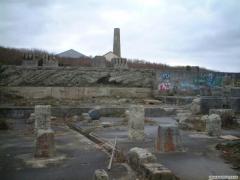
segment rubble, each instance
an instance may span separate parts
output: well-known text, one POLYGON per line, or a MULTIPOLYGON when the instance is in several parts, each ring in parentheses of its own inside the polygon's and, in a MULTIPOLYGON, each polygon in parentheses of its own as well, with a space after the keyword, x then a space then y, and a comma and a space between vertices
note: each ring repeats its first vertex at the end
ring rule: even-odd
POLYGON ((74 121, 80 121, 80 117, 78 115, 74 115, 71 119, 74 121))
POLYGON ((27 124, 31 124, 35 122, 35 114, 33 113, 31 113, 29 117, 26 121, 27 124))
POLYGON ((136 147, 131 149, 130 150, 128 153, 128 161, 131 167, 138 172, 143 179, 155 180, 159 179, 168 180, 176 180, 176 178, 174 174, 168 169, 161 164, 157 163, 156 162, 156 157, 151 153, 148 150, 136 147))
POLYGON ((90 121, 91 119, 91 118, 88 113, 82 113, 81 116, 81 120, 86 121, 90 121))
POLYGON ((142 166, 143 172, 143 176, 145 179, 152 180, 177 180, 177 179, 173 173, 172 172, 172 171, 165 167, 161 164, 157 163, 144 163, 142 166))
POLYGON ((210 109, 209 114, 218 114, 221 118, 222 123, 222 127, 226 127, 224 128, 230 127, 235 125, 237 123, 234 120, 234 113, 232 109, 210 109))
POLYGON ((109 180, 109 177, 107 173, 104 169, 99 169, 95 170, 94 176, 94 180, 109 180))
POLYGON ((200 105, 201 99, 200 98, 196 98, 196 100, 195 98, 191 104, 190 109, 192 114, 195 115, 201 113, 201 110, 200 105))
POLYGON ((101 123, 102 127, 106 128, 107 127, 112 127, 113 125, 113 123, 109 122, 101 122, 100 125, 101 123))
POLYGON ((147 150, 142 148, 135 147, 131 149, 130 150, 128 153, 128 161, 131 167, 136 170, 139 171, 141 170, 141 165, 145 163, 152 163, 156 162, 156 158, 152 153, 147 150))
POLYGON ((212 114, 208 116, 206 123, 206 129, 207 133, 211 136, 220 136, 221 134, 221 119, 219 115, 217 114, 212 114))

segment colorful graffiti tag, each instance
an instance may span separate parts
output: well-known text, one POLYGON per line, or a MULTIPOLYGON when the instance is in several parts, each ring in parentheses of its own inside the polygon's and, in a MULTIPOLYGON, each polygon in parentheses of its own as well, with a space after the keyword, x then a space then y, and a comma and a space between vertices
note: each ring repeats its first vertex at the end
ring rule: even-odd
POLYGON ((161 73, 160 76, 161 80, 169 80, 170 78, 170 73, 168 72, 163 72, 165 73, 161 73))
POLYGON ((203 86, 215 87, 219 86, 218 87, 222 86, 223 78, 222 76, 218 76, 213 74, 214 73, 209 73, 207 74, 203 74, 194 79, 193 78, 193 83, 194 85, 203 86))
POLYGON ((183 90, 188 90, 193 89, 193 90, 197 89, 197 86, 196 85, 186 81, 183 81, 179 83, 179 88, 183 90))
POLYGON ((159 84, 158 89, 159 91, 164 92, 169 91, 171 88, 170 78, 170 74, 169 72, 165 72, 160 74, 160 79, 161 83, 159 84))
POLYGON ((172 85, 168 82, 162 82, 164 83, 160 83, 158 89, 161 91, 169 91, 171 86, 172 85))

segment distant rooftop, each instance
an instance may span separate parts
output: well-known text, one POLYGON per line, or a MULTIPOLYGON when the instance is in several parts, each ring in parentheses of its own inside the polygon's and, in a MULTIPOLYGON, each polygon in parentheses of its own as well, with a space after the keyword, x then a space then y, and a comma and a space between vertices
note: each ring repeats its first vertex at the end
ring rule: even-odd
POLYGON ((87 56, 75 50, 71 49, 69 50, 68 50, 58 54, 56 54, 56 56, 64 58, 78 58, 87 57, 87 56))

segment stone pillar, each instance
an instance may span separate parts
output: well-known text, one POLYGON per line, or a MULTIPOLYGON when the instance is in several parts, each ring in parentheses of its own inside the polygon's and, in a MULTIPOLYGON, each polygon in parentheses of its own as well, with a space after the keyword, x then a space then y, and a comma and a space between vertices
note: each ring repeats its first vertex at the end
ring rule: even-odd
POLYGON ((113 53, 120 57, 121 57, 121 53, 120 40, 120 29, 118 28, 114 28, 114 36, 113 49, 113 53))
POLYGON ((190 109, 193 115, 199 114, 201 111, 200 105, 201 99, 199 98, 195 98, 191 104, 190 109))
POLYGON ((128 133, 129 139, 134 140, 143 140, 144 138, 144 107, 140 105, 132 105, 129 109, 129 121, 128 123, 129 127, 128 133))
POLYGON ((46 158, 54 156, 55 151, 54 138, 54 133, 52 129, 51 128, 51 106, 49 105, 39 105, 35 106, 35 123, 36 141, 36 145, 34 157, 46 158))
POLYGON ((211 114, 211 116, 210 114, 206 120, 206 130, 208 134, 208 135, 213 136, 220 136, 221 134, 221 119, 219 115, 217 114, 211 114))
POLYGON ((181 151, 182 149, 182 142, 179 130, 177 125, 173 124, 168 124, 166 125, 159 125, 158 127, 157 136, 155 144, 156 148, 155 148, 157 152, 168 152, 181 151))
POLYGON ((35 127, 36 131, 39 129, 44 129, 46 130, 51 128, 51 106, 49 105, 36 105, 35 108, 35 127))
POLYGON ((54 133, 51 129, 46 130, 42 129, 39 129, 37 133, 36 142, 35 157, 46 158, 53 157, 55 153, 54 133))

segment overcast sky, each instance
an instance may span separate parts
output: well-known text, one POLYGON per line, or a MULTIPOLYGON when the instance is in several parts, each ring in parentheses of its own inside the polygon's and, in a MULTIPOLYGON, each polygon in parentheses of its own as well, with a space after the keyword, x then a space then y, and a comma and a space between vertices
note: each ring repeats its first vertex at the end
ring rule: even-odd
POLYGON ((225 71, 240 72, 240 0, 0 0, 0 45, 5 46, 21 48, 40 48, 51 52, 58 53, 72 48, 86 55, 102 55, 111 50, 112 50, 113 32, 113 27, 119 27, 121 30, 121 49, 123 57, 143 59, 154 62, 166 63, 172 65, 195 65, 221 71, 225 71))

